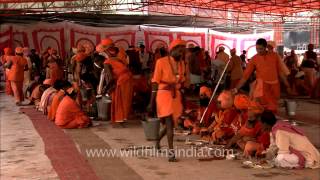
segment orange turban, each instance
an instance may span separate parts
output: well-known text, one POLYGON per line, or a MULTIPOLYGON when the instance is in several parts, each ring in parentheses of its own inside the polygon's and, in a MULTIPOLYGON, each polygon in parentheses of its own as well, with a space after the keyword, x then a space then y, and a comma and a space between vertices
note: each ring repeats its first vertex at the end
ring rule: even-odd
POLYGON ((45 85, 52 85, 52 83, 51 79, 45 79, 43 83, 45 85))
POLYGON ((258 114, 263 112, 263 108, 258 102, 250 100, 249 97, 243 94, 239 94, 235 96, 234 101, 234 105, 237 109, 242 110, 247 110, 255 114, 258 114))
POLYGON ((95 49, 96 49, 96 51, 100 53, 104 51, 102 44, 98 44, 95 49))
POLYGON ((105 48, 109 47, 113 45, 113 40, 109 38, 105 38, 107 39, 103 39, 100 44, 105 48))
POLYGON ((19 54, 22 54, 23 52, 23 48, 21 47, 16 47, 15 52, 19 54))
POLYGON ((186 44, 186 41, 179 39, 177 39, 175 40, 170 43, 169 50, 170 51, 175 47, 181 45, 186 46, 187 42, 186 44))
POLYGON ((6 55, 10 55, 11 53, 11 48, 7 48, 9 47, 5 48, 4 49, 4 54, 6 55))
POLYGON ((200 89, 200 97, 203 96, 205 96, 209 98, 211 97, 212 93, 211 89, 205 86, 202 86, 200 89))
POLYGON ((248 106, 248 111, 253 113, 256 114, 260 114, 262 113, 264 109, 258 102, 254 101, 250 101, 249 108, 248 106))
POLYGON ((241 110, 248 109, 250 102, 250 101, 249 97, 243 94, 239 94, 235 96, 234 100, 234 104, 236 108, 241 110))

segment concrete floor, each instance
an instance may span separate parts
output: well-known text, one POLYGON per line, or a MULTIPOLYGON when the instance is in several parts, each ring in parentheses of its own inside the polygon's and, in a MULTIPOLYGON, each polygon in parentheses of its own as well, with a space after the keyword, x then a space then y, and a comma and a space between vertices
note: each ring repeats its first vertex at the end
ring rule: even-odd
POLYGON ((44 149, 44 145, 41 138, 33 126, 29 118, 25 114, 20 113, 19 108, 14 105, 14 99, 6 96, 1 92, 0 99, 0 169, 1 175, 0 179, 4 180, 19 179, 27 179, 31 180, 49 179, 47 180, 59 179, 56 173, 53 169, 50 160, 45 154, 44 149))
MULTIPOLYGON (((176 163, 168 163, 166 157, 154 157, 150 156, 142 157, 137 156, 126 158, 89 157, 86 152, 90 149, 114 149, 118 150, 130 146, 153 146, 153 141, 146 141, 143 130, 139 121, 130 121, 126 128, 112 128, 109 122, 101 122, 101 126, 94 127, 86 129, 80 129, 64 130, 66 134, 70 136, 77 146, 79 151, 87 160, 97 175, 100 179, 132 180, 139 179, 153 180, 174 179, 200 179, 249 180, 254 179, 291 180, 316 180, 320 179, 320 171, 309 169, 300 170, 270 169, 249 169, 242 167, 242 161, 236 160, 232 161, 224 160, 200 161, 196 158, 179 158, 180 161, 176 163)), ((11 97, 7 97, 2 93, 0 94, 1 140, 0 154, 1 156, 1 179, 59 179, 56 173, 52 168, 50 161, 44 154, 43 142, 27 116, 20 114, 11 97)), ((320 139, 319 141, 320 128, 319 111, 320 105, 312 103, 306 100, 298 100, 298 111, 297 118, 310 139, 318 147, 320 147, 320 139)), ((175 136, 175 146, 179 149, 184 149, 188 147, 184 144, 185 136, 175 136)), ((162 145, 166 148, 166 139, 164 138, 162 145)))

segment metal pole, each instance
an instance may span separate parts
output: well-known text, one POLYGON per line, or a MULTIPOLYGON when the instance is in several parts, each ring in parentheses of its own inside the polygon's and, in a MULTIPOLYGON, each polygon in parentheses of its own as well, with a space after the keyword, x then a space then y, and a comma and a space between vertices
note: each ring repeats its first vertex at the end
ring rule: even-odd
POLYGON ((223 77, 230 62, 230 58, 225 66, 223 71, 219 79, 217 84, 216 85, 213 93, 210 99, 209 103, 204 112, 202 115, 201 119, 200 120, 200 124, 201 124, 206 113, 208 109, 208 108, 212 101, 215 95, 218 88, 223 77))

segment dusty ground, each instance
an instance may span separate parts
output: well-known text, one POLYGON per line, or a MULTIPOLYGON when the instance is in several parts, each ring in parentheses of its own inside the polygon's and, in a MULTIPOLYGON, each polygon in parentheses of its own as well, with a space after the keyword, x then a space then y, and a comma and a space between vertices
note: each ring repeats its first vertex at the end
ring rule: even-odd
MULTIPOLYGON (((114 149, 118 150, 132 145, 139 146, 153 146, 153 141, 146 141, 143 130, 139 121, 131 121, 126 128, 112 128, 108 122, 102 122, 101 126, 85 129, 64 130, 73 140, 76 144, 81 154, 85 157, 100 179, 132 180, 147 179, 147 180, 180 179, 186 180, 191 179, 200 179, 249 180, 254 179, 261 180, 265 179, 280 180, 316 180, 320 179, 320 171, 308 169, 302 170, 269 169, 265 170, 257 169, 247 169, 242 167, 241 161, 216 160, 201 162, 196 158, 179 158, 180 161, 176 163, 168 163, 166 158, 162 157, 150 157, 152 156, 140 157, 136 156, 125 158, 116 157, 112 158, 104 157, 89 157, 86 152, 90 149, 114 149)), ((29 120, 25 115, 19 113, 13 102, 13 100, 2 93, 0 97, 1 127, 1 179, 59 179, 52 168, 50 161, 44 154, 43 142, 29 120)), ((300 127, 304 129, 311 140, 318 147, 320 147, 320 138, 319 140, 320 128, 319 111, 320 105, 311 103, 309 101, 299 100, 298 112, 297 117, 300 123, 300 127), (305 119, 304 123, 300 121, 305 119)), ((186 137, 176 135, 175 144, 178 149, 188 148, 184 143, 186 137)), ((164 138, 162 145, 166 148, 166 139, 164 138)))
MULTIPOLYGON (((166 158, 144 157, 132 157, 130 158, 122 158, 122 160, 138 174, 145 179, 182 179, 186 180, 190 179, 228 179, 232 180, 237 179, 241 180, 256 179, 277 179, 281 180, 288 179, 313 179, 318 179, 320 178, 318 170, 312 170, 308 169, 299 171, 295 170, 271 169, 266 170, 254 169, 246 169, 242 167, 241 161, 214 160, 206 162, 201 162, 196 158, 180 158, 179 163, 168 163, 166 158)), ((131 123, 127 129, 114 129, 107 124, 101 127, 91 128, 87 135, 92 133, 98 135, 103 140, 109 144, 106 148, 110 146, 117 149, 124 148, 133 145, 139 146, 144 145, 146 146, 153 145, 153 142, 145 141, 143 131, 137 123, 131 123)), ((176 137, 175 145, 180 149, 187 148, 181 140, 184 141, 185 137, 176 137)), ((86 150, 85 146, 79 145, 83 147, 82 152, 86 150)), ((68 132, 73 136, 74 132, 68 132)), ((166 144, 164 139, 163 144, 164 146, 166 144)), ((101 158, 103 159, 110 160, 107 158, 101 158)), ((99 147, 100 149, 102 144, 101 143, 99 147)), ((121 178, 121 171, 119 175, 121 178)))
POLYGON ((47 157, 44 152, 44 146, 40 136, 34 128, 31 122, 27 116, 19 112, 19 108, 14 105, 14 100, 8 97, 1 93, 0 98, 0 146, 0 155, 1 161, 0 167, 1 177, 0 179, 6 180, 17 179, 33 179, 37 180, 44 179, 59 179, 56 173, 53 169, 50 161, 47 157))

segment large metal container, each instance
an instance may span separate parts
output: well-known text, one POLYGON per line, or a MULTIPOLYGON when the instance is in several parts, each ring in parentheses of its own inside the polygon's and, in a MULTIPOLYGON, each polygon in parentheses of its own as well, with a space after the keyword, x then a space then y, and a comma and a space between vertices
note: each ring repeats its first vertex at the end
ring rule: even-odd
POLYGON ((291 116, 295 116, 296 114, 297 103, 295 101, 291 100, 287 100, 286 99, 285 104, 287 115, 291 116))
POLYGON ((106 121, 111 120, 111 104, 112 102, 110 97, 105 96, 101 97, 103 98, 97 99, 96 103, 97 102, 98 115, 98 119, 100 119, 106 121))
POLYGON ((160 124, 160 120, 157 118, 148 118, 143 121, 142 122, 141 120, 142 124, 144 130, 145 136, 147 140, 157 140, 159 138, 160 124))

